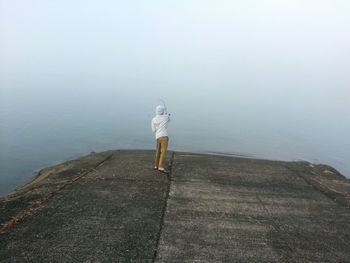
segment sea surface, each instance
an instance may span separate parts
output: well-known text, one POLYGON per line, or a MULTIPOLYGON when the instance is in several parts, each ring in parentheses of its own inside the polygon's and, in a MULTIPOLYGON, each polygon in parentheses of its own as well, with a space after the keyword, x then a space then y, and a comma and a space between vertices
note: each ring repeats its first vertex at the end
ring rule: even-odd
MULTIPOLYGON (((155 106, 162 103, 155 90, 142 88, 141 83, 127 86, 126 82, 103 87, 102 83, 88 83, 82 88, 76 88, 73 79, 64 83, 52 81, 50 76, 38 82, 37 88, 26 88, 24 83, 11 90, 1 90, 0 123, 0 194, 4 195, 31 180, 40 169, 52 165, 90 153, 112 149, 154 149, 154 139, 150 125, 155 106)), ((336 105, 329 96, 312 101, 302 97, 290 95, 285 97, 277 94, 254 96, 249 92, 237 92, 237 97, 234 90, 219 94, 214 90, 192 90, 193 95, 179 94, 175 87, 164 91, 166 105, 171 116, 171 122, 169 126, 170 138, 170 150, 199 152, 204 153, 216 152, 259 158, 282 160, 303 160, 315 163, 324 163, 335 167, 346 177, 350 178, 350 146, 349 139, 350 129, 348 113, 346 104, 336 105), (327 100, 333 106, 326 105, 327 100)))

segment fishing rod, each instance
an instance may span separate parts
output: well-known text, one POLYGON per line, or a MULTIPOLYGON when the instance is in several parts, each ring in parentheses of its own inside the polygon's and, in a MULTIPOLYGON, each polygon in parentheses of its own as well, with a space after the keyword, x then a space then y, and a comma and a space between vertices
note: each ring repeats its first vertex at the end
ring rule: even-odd
POLYGON ((162 103, 164 107, 165 111, 165 115, 166 113, 169 117, 171 115, 167 113, 167 109, 165 101, 161 99, 159 99, 162 103))

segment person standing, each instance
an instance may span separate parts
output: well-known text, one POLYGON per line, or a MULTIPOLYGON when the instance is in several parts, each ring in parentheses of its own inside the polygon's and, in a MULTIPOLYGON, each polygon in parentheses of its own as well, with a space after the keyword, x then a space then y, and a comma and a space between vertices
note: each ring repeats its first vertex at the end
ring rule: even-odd
POLYGON ((155 164, 154 169, 167 174, 169 173, 167 169, 166 171, 165 164, 165 160, 168 147, 169 138, 168 135, 168 124, 170 121, 170 115, 167 114, 165 106, 160 105, 156 107, 156 115, 152 120, 151 124, 152 128, 152 131, 155 135, 156 143, 156 149, 155 164))

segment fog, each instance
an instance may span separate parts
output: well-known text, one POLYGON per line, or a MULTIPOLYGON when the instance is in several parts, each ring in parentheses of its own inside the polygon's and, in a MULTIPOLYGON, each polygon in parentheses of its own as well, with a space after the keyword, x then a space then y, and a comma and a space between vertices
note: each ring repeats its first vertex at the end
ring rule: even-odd
POLYGON ((285 160, 304 160, 332 165, 346 176, 350 177, 350 139, 350 103, 350 33, 349 1, 322 0, 264 1, 34 1, 0 0, 0 195, 7 192, 29 180, 35 171, 46 166, 93 151, 120 148, 153 148, 154 139, 149 126, 159 99, 165 100, 172 115, 170 130, 170 149, 201 152, 222 152, 261 158, 285 160))

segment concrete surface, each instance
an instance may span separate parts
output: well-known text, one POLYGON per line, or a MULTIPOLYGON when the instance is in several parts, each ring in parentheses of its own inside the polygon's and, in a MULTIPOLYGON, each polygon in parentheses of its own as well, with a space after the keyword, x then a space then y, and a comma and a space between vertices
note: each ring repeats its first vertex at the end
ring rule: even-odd
POLYGON ((0 262, 350 262, 350 182, 331 167, 303 162, 282 162, 185 153, 169 153, 167 162, 172 166, 170 176, 152 170, 154 151, 110 151, 102 153, 89 155, 82 158, 42 170, 35 180, 0 201, 0 262))

